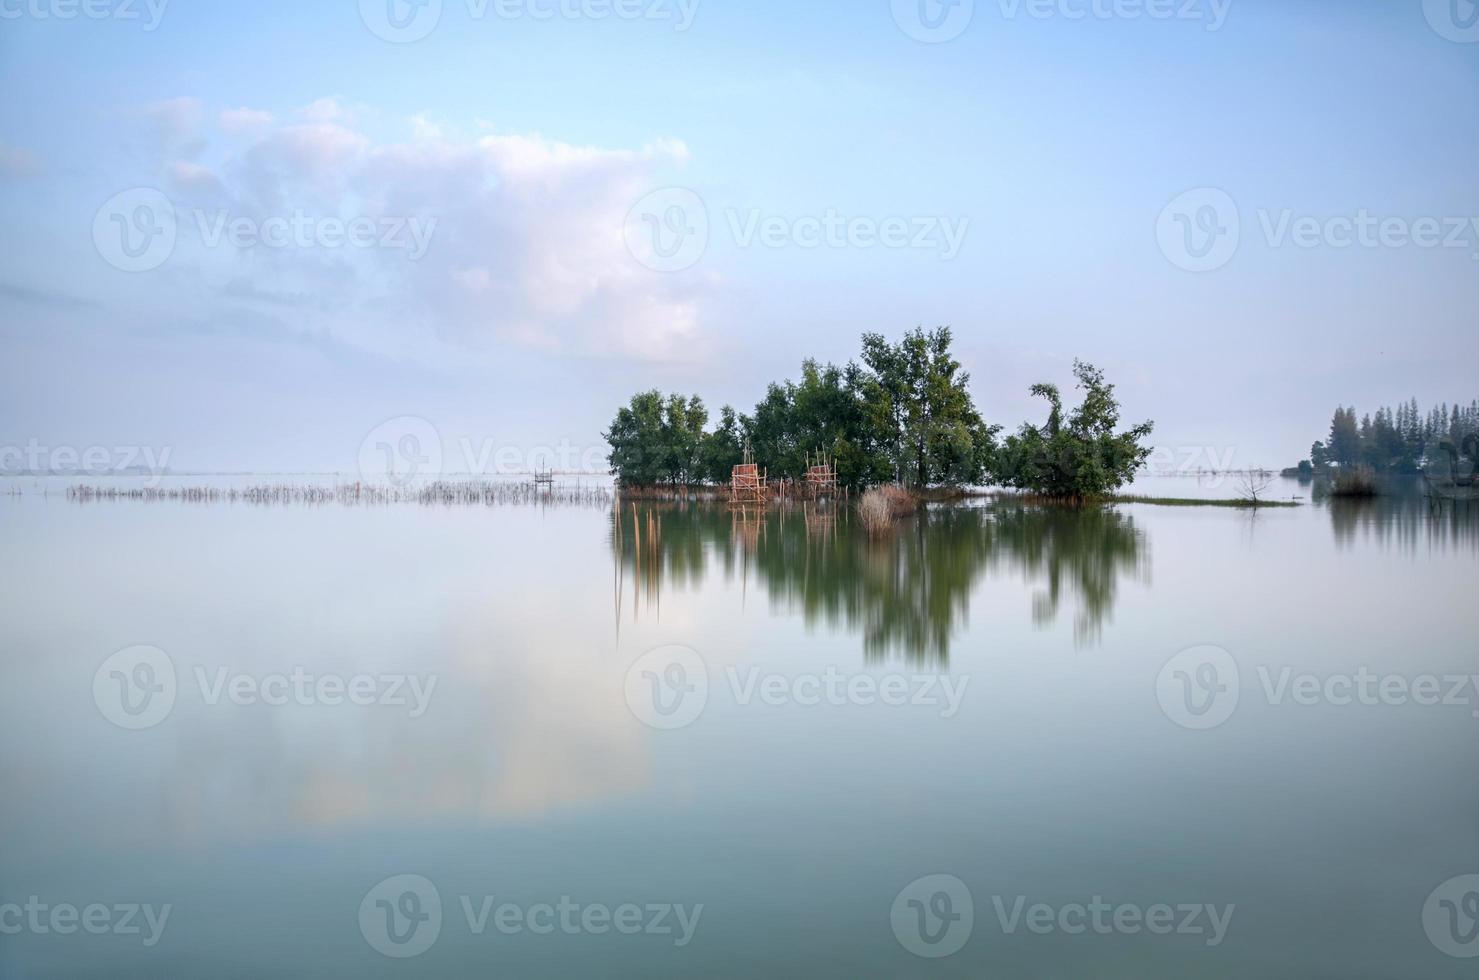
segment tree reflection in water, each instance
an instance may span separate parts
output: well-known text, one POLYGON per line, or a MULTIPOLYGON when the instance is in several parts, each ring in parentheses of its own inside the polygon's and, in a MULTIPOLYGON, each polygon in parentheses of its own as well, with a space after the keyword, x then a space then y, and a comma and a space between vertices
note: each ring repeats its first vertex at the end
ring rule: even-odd
POLYGON ((1426 551, 1458 551, 1479 552, 1479 501, 1432 499, 1420 477, 1387 476, 1380 481, 1380 496, 1369 499, 1342 499, 1316 494, 1314 506, 1328 509, 1335 542, 1340 547, 1348 549, 1362 539, 1386 550, 1398 550, 1410 555, 1426 551))
POLYGON ((866 661, 876 663, 898 654, 911 663, 947 664, 952 640, 969 618, 971 590, 985 572, 1018 572, 1028 584, 1041 583, 1032 608, 1034 622, 1044 629, 1056 621, 1066 598, 1078 599, 1073 626, 1076 643, 1097 641, 1114 604, 1121 575, 1148 576, 1150 552, 1132 518, 1111 508, 1038 507, 1002 502, 988 506, 936 505, 901 523, 889 534, 870 538, 846 509, 810 506, 741 511, 713 505, 620 505, 613 512, 611 544, 620 561, 616 573, 618 616, 641 617, 643 607, 657 609, 664 585, 698 586, 712 572, 737 582, 744 602, 751 588, 762 587, 769 598, 801 613, 807 623, 861 631, 866 661))

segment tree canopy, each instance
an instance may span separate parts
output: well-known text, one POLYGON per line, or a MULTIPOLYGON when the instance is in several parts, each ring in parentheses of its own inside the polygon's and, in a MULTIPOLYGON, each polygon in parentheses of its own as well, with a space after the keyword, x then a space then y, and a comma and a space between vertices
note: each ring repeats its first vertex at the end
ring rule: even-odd
POLYGON ((1050 409, 1047 423, 1039 427, 1028 424, 1005 442, 995 474, 1000 484, 1052 497, 1080 499, 1113 493, 1129 481, 1147 460, 1152 450, 1144 444, 1154 428, 1148 421, 1116 434, 1121 409, 1114 395, 1114 386, 1106 382, 1102 371, 1085 362, 1075 360, 1074 373, 1084 398, 1065 420, 1061 395, 1056 385, 1041 383, 1031 387, 1032 395, 1046 399, 1050 409))
POLYGON ((750 415, 725 406, 714 429, 707 432, 708 414, 700 398, 649 391, 636 395, 617 415, 606 434, 613 473, 627 485, 726 483, 746 444, 773 479, 804 479, 808 465, 821 453, 834 463, 840 485, 855 489, 892 482, 919 488, 997 483, 1055 496, 1081 498, 1108 493, 1122 485, 1144 464, 1151 450, 1141 445, 1152 429, 1149 422, 1118 434, 1119 410, 1112 387, 1093 366, 1075 361, 1075 374, 1085 394, 1082 404, 1065 420, 1058 388, 1043 383, 1032 390, 1049 401, 1050 415, 1045 427, 1026 426, 999 448, 1000 427, 986 423, 973 402, 969 375, 951 352, 953 336, 949 328, 916 328, 894 344, 880 334, 864 334, 860 361, 840 366, 808 359, 802 365, 799 380, 771 383, 750 415))
POLYGON ((1377 472, 1417 473, 1426 458, 1445 443, 1458 447, 1470 433, 1479 432, 1479 401, 1471 401, 1469 406, 1441 404, 1424 413, 1415 398, 1394 408, 1386 407, 1358 419, 1355 407, 1338 407, 1333 414, 1327 443, 1317 441, 1311 448, 1310 462, 1315 470, 1331 465, 1343 467, 1368 466, 1377 472))

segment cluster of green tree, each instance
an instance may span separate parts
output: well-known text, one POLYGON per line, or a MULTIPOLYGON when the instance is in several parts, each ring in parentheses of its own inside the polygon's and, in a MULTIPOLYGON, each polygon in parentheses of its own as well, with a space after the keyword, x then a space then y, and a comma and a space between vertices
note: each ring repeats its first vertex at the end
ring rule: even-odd
POLYGON ((1111 493, 1123 485, 1143 466, 1153 450, 1141 443, 1152 433, 1153 423, 1146 422, 1116 434, 1120 413, 1113 386, 1105 381, 1102 371, 1089 364, 1075 360, 1074 372, 1079 388, 1085 392, 1082 402, 1065 420, 1059 388, 1050 384, 1033 385, 1031 393, 1048 401, 1051 413, 1045 426, 1024 425, 1019 433, 1008 438, 1000 456, 996 478, 1003 485, 1059 498, 1092 497, 1111 493))
POLYGON ((1445 442, 1459 447, 1468 434, 1479 432, 1479 400, 1474 401, 1466 408, 1457 403, 1451 406, 1445 403, 1423 413, 1415 399, 1395 409, 1384 408, 1358 419, 1354 408, 1336 408, 1327 441, 1313 443, 1310 460, 1301 463, 1300 471, 1321 469, 1330 466, 1369 466, 1377 472, 1417 473, 1431 452, 1445 442))
POLYGON ((969 391, 969 376, 952 354, 950 329, 909 331, 897 345, 874 333, 863 336, 861 360, 842 367, 805 360, 799 382, 772 383, 751 415, 739 414, 725 405, 712 432, 702 399, 651 391, 634 396, 605 433, 614 475, 629 485, 726 483, 748 444, 772 479, 803 479, 810 461, 821 452, 834 463, 840 485, 855 489, 891 482, 917 487, 999 484, 1062 497, 1084 497, 1108 492, 1128 481, 1151 453, 1139 443, 1151 432, 1150 422, 1116 435, 1119 413, 1112 387, 1093 366, 1076 362, 1075 373, 1086 394, 1082 405, 1064 420, 1060 395, 1054 385, 1035 385, 1033 392, 1048 399, 1052 409, 1045 427, 1026 426, 998 447, 999 426, 988 425, 975 407, 969 391))

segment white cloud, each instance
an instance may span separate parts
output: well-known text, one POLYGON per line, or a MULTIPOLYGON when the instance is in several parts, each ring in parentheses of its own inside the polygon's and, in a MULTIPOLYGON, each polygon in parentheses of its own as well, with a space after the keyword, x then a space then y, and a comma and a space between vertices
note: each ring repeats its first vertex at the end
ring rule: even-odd
MULTIPOLYGON (((282 121, 261 110, 229 109, 220 114, 222 128, 247 139, 233 144, 211 168, 177 159, 169 165, 169 178, 186 200, 224 202, 233 214, 262 219, 299 213, 322 217, 435 221, 428 251, 414 262, 403 249, 200 249, 181 260, 199 259, 208 282, 216 272, 218 302, 244 303, 259 293, 312 296, 313 315, 335 318, 328 328, 343 342, 404 353, 408 344, 437 359, 432 347, 487 349, 509 343, 547 350, 658 360, 691 360, 701 355, 703 301, 709 286, 693 275, 667 276, 640 265, 627 250, 622 227, 632 204, 657 185, 664 169, 684 165, 689 151, 679 140, 658 140, 636 149, 583 146, 535 134, 498 133, 456 138, 421 116, 402 122, 415 138, 398 142, 377 141, 355 128, 337 100, 324 99, 282 121)), ((198 101, 176 99, 152 108, 152 117, 172 120, 180 132, 200 116, 198 101)))
POLYGON ((350 121, 348 113, 336 97, 325 97, 316 100, 299 110, 299 115, 308 121, 321 123, 345 121, 350 121))

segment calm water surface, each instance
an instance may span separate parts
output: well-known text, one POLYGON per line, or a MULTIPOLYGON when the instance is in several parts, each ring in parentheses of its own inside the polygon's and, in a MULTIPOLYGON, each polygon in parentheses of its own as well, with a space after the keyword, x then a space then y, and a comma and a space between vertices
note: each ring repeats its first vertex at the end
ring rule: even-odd
MULTIPOLYGON (((1479 687, 1415 704, 1424 683, 1479 674, 1479 515, 1431 515, 1419 498, 1256 512, 1129 506, 1073 511, 988 503, 933 508, 872 541, 844 513, 795 507, 759 515, 706 506, 315 507, 119 502, 80 505, 16 479, 1 498, 0 645, 0 907, 0 930, 40 902, 48 911, 0 935, 0 977, 535 976, 1472 977, 1475 961, 1446 954, 1444 938, 1470 952, 1470 888, 1444 883, 1479 870, 1479 687), (47 918, 55 906, 105 905, 96 935, 47 918), (114 906, 170 906, 164 927, 127 932, 114 906), (1347 697, 1368 676, 1376 698, 1347 697)), ((1151 490, 1189 497, 1181 480, 1151 490)))

